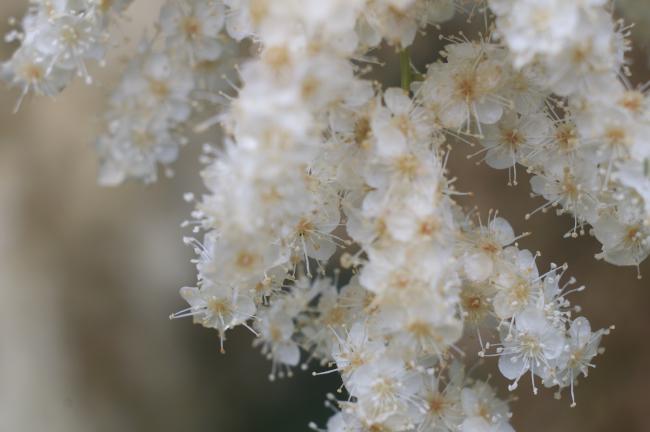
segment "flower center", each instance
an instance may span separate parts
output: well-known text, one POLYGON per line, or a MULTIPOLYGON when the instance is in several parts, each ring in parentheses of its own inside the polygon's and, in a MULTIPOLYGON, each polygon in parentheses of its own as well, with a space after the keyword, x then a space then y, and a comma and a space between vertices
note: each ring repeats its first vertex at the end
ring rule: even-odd
POLYGON ((359 118, 354 127, 354 140, 357 145, 361 148, 369 148, 369 141, 371 130, 370 121, 367 116, 362 116, 364 117, 359 118))
POLYGON ((501 135, 502 140, 512 151, 517 150, 524 141, 522 136, 517 129, 507 129, 506 130, 502 130, 501 135))
POLYGON ((576 130, 572 126, 565 124, 558 127, 555 134, 555 138, 560 148, 564 153, 568 153, 574 150, 576 146, 577 142, 577 134, 576 130))
POLYGON ((610 147, 615 148, 623 148, 627 146, 627 136, 626 132, 623 128, 619 127, 611 127, 606 130, 605 134, 605 138, 606 138, 610 147))
POLYGON ((212 298, 208 302, 208 309, 215 314, 220 315, 226 315, 230 313, 232 309, 230 302, 224 299, 212 298))
POLYGON ((244 269, 248 269, 252 267, 256 260, 256 256, 251 253, 244 251, 243 251, 239 253, 235 262, 236 266, 244 269))
POLYGON ((152 93, 157 97, 161 99, 166 98, 169 94, 169 88, 167 84, 163 81, 154 79, 149 79, 149 87, 152 93))
POLYGON ((418 171, 419 165, 419 161, 415 156, 411 154, 407 154, 399 157, 396 162, 396 168, 399 173, 405 176, 410 178, 415 177, 418 171))
POLYGON ((429 219, 421 222, 419 228, 419 233, 424 236, 431 236, 437 232, 440 228, 439 222, 433 218, 429 219))
POLYGON ((579 198, 580 192, 580 186, 575 182, 575 178, 567 167, 564 171, 563 179, 561 187, 563 194, 570 198, 571 200, 575 200, 579 198))
POLYGON ((266 49, 263 54, 263 60, 273 69, 278 70, 290 64, 290 57, 289 52, 286 46, 273 46, 266 49))
POLYGON ((437 414, 439 414, 444 411, 446 405, 446 401, 444 397, 440 394, 436 394, 436 395, 429 399, 429 409, 432 413, 437 414))
POLYGON ((462 99, 467 101, 475 99, 477 94, 477 85, 475 77, 472 75, 462 77, 456 81, 456 92, 460 97, 462 99))
POLYGON ((112 7, 113 3, 114 0, 100 0, 99 3, 99 8, 104 12, 106 12, 112 7))
POLYGON ((498 253, 501 249, 496 243, 490 240, 486 240, 481 243, 480 248, 485 252, 490 255, 494 255, 498 253))
POLYGON ((540 354, 541 350, 541 346, 538 339, 530 335, 523 335, 520 340, 524 352, 530 357, 536 357, 540 354))
POLYGON ((36 82, 41 81, 44 77, 44 72, 42 67, 33 63, 30 63, 23 68, 23 75, 26 81, 36 82))
POLYGON ((619 105, 632 113, 637 114, 642 111, 643 101, 643 96, 640 92, 636 91, 627 91, 619 101, 619 105))
POLYGON ((186 36, 191 39, 195 39, 199 37, 201 33, 201 25, 199 21, 196 17, 190 16, 192 17, 186 17, 183 22, 183 30, 186 36))
POLYGON ((303 218, 298 223, 296 227, 296 232, 298 236, 305 236, 309 234, 310 232, 314 231, 315 227, 313 223, 312 222, 308 220, 303 218))

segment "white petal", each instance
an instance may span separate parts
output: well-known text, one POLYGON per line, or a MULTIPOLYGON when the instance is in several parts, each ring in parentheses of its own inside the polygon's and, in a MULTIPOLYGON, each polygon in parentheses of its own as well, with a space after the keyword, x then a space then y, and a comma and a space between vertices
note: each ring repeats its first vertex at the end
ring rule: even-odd
POLYGON ((483 281, 489 278, 493 272, 493 261, 487 254, 478 252, 465 257, 464 262, 464 268, 466 276, 471 280, 477 282, 483 281))
POLYGON ((502 117, 503 111, 503 107, 499 104, 488 102, 476 103, 476 111, 480 122, 486 124, 493 124, 497 122, 502 117))
POLYGON ((512 167, 516 164, 516 157, 512 151, 508 147, 504 145, 500 145, 491 148, 487 152, 485 157, 485 161, 487 165, 495 169, 504 169, 512 167))
POLYGON ((584 317, 577 317, 571 324, 570 328, 569 333, 572 339, 582 345, 590 339, 591 335, 591 329, 589 321, 584 317))
POLYGON ((297 345, 291 342, 287 342, 276 347, 276 349, 274 352, 274 356, 275 360, 284 364, 291 366, 295 366, 299 363, 300 357, 300 351, 297 345))
POLYGON ((460 432, 492 432, 491 426, 486 420, 481 417, 471 417, 464 420, 460 426, 460 432))
POLYGON ((528 371, 528 367, 522 355, 517 357, 506 355, 502 355, 499 359, 498 366, 501 373, 508 379, 515 380, 528 371))
POLYGON ((528 307, 528 308, 516 316, 516 324, 517 330, 528 333, 538 334, 542 335, 550 325, 546 319, 544 311, 536 308, 537 307, 528 307))
POLYGON ((335 253, 337 248, 333 241, 328 238, 324 236, 320 238, 316 236, 310 236, 309 238, 305 238, 305 250, 307 255, 312 258, 322 261, 326 261, 335 253))
POLYGON ((494 218, 490 224, 490 229, 494 234, 497 241, 503 246, 511 244, 514 240, 514 232, 511 226, 508 221, 500 217, 496 217, 498 218, 494 218))
POLYGON ((411 100, 405 93, 401 88, 390 88, 385 91, 384 96, 384 100, 386 105, 393 114, 397 115, 404 114, 408 113, 412 104, 411 100))

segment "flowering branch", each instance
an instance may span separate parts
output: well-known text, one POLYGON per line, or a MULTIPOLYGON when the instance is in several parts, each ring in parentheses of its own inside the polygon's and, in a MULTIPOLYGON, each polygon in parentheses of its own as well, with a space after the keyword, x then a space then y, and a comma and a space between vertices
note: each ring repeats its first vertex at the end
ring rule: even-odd
MULTIPOLYGON (((587 375, 610 328, 594 330, 568 298, 586 288, 567 275, 567 264, 538 268, 538 254, 519 247, 518 238, 507 221, 491 210, 486 217, 461 209, 447 163, 449 145, 479 140, 483 148, 473 155, 494 168, 508 171, 508 185, 518 185, 518 166, 533 174, 530 188, 546 202, 527 216, 550 209, 573 215, 569 237, 592 231, 603 245, 598 257, 618 265, 639 265, 650 253, 650 187, 647 138, 650 118, 645 85, 634 90, 625 76, 628 28, 613 20, 605 2, 505 0, 477 1, 470 15, 479 10, 495 33, 472 41, 462 33, 444 37, 449 43, 422 77, 412 72, 409 49, 417 33, 431 30, 464 8, 454 0, 169 0, 160 12, 158 36, 143 41, 108 104, 105 131, 97 141, 102 184, 119 184, 128 178, 155 181, 159 164, 170 170, 192 122, 200 118, 196 131, 219 126, 218 144, 204 146, 202 178, 208 192, 193 201, 192 235, 184 240, 195 249, 196 285, 180 289, 189 306, 170 317, 187 317, 218 332, 222 351, 228 331, 240 325, 252 331, 263 354, 271 361, 270 379, 290 376, 295 368, 319 364, 320 374, 339 373, 349 397, 328 400, 337 413, 327 423, 327 431, 511 431, 509 407, 489 384, 476 378, 468 364, 497 356, 496 366, 514 392, 521 378, 529 375, 535 395, 541 386, 568 392, 574 407, 576 380, 587 375), (396 48, 400 58, 401 88, 385 88, 365 79, 359 62, 383 42, 396 48), (231 67, 241 41, 253 46, 239 61, 240 67, 231 67), (460 350, 461 341, 475 342, 469 353, 460 350), (353 275, 346 281, 342 269, 353 275)), ((2 69, 7 80, 23 90, 52 95, 62 90, 76 73, 90 81, 84 62, 102 59, 109 21, 122 13, 128 1, 83 0, 51 2, 35 1, 16 36, 23 44, 2 69)))

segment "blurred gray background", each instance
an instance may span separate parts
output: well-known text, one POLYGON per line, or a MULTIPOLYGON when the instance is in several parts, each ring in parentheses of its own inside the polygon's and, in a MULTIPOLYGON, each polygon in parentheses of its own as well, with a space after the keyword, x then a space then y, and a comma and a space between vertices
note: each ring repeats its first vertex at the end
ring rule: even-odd
MULTIPOLYGON (((196 163, 200 141, 186 146, 176 167, 176 178, 148 186, 132 183, 114 190, 96 186, 96 163, 92 144, 108 92, 116 80, 130 46, 120 46, 105 69, 93 71, 101 85, 89 87, 78 81, 55 100, 28 97, 18 114, 11 114, 18 92, 0 90, 0 432, 46 431, 50 432, 213 431, 217 432, 304 431, 310 419, 323 424, 329 413, 322 403, 325 393, 336 388, 338 381, 333 375, 314 378, 307 373, 274 383, 267 382, 270 365, 250 346, 251 336, 240 329, 228 335, 227 354, 220 356, 216 332, 192 325, 190 320, 168 321, 168 314, 184 307, 177 288, 195 284, 191 250, 183 245, 180 225, 192 208, 181 199, 184 191, 202 192, 196 163)), ((469 207, 477 204, 483 213, 497 207, 519 232, 533 230, 533 235, 521 241, 523 247, 543 251, 542 264, 569 262, 570 272, 589 288, 574 297, 596 328, 616 324, 616 331, 603 341, 608 352, 597 360, 597 368, 577 390, 578 407, 571 409, 567 400, 555 401, 550 390, 534 398, 529 388, 522 384, 512 405, 514 426, 520 431, 650 431, 650 285, 650 262, 641 269, 646 279, 637 280, 635 269, 615 267, 593 259, 598 247, 594 239, 562 240, 570 219, 546 213, 524 223, 523 215, 539 204, 529 196, 527 183, 506 190, 506 173, 465 162, 466 147, 458 146, 452 159, 452 171, 460 177, 458 189, 475 191, 475 197, 462 202, 469 207)), ((650 11, 647 0, 627 1, 636 21, 634 63, 635 83, 650 79, 647 67, 650 11)), ((137 39, 158 13, 159 0, 136 0, 130 11, 132 21, 120 24, 120 31, 137 39)), ((0 5, 0 31, 5 34, 9 16, 21 17, 27 1, 1 0, 0 5)), ((432 41, 420 40, 414 50, 414 62, 423 67, 439 49, 432 41)), ((400 83, 396 67, 385 70, 386 82, 400 83)), ((0 56, 7 59, 14 47, 2 44, 0 56)), ((503 379, 495 377, 503 396, 508 396, 503 379)), ((495 364, 488 363, 480 373, 495 372, 495 364)), ((380 55, 387 59, 397 58, 389 48, 380 55)))

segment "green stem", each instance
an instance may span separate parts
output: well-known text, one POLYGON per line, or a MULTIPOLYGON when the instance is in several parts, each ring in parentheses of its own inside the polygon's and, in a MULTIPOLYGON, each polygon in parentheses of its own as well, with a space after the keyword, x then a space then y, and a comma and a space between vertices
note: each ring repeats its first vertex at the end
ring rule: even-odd
POLYGON ((400 51, 400 63, 401 83, 401 87, 405 92, 410 93, 410 85, 412 81, 412 74, 410 62, 410 55, 407 47, 400 51))
POLYGON ((646 158, 644 161, 644 174, 646 177, 650 177, 650 158, 646 158))

